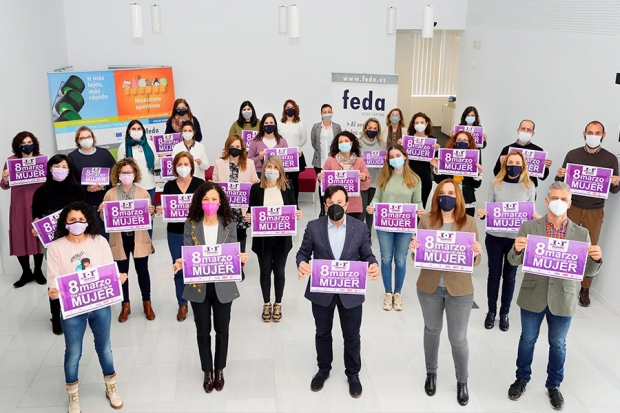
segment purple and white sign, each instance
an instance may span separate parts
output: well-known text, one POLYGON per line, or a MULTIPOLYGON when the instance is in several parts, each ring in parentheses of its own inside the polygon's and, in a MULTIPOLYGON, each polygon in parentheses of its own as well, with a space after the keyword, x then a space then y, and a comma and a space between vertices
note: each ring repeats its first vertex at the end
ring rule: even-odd
POLYGON ((266 148, 264 157, 273 156, 279 157, 282 161, 284 168, 285 172, 299 172, 299 149, 296 147, 287 147, 285 148, 266 148))
POLYGON ((155 148, 157 154, 171 154, 175 145, 183 141, 181 133, 171 133, 173 134, 157 135, 152 135, 153 140, 155 148))
POLYGON ((123 300, 122 290, 117 266, 114 262, 102 266, 90 268, 70 274, 60 276, 55 279, 59 293, 59 297, 63 319, 68 319, 75 316, 110 306, 123 300))
POLYGON ((399 203, 375 203, 374 224, 376 229, 387 232, 404 232, 415 233, 417 226, 417 204, 399 203))
POLYGON ((529 234, 527 243, 524 254, 524 259, 522 267, 523 272, 526 272, 546 276, 577 281, 581 281, 583 278, 588 255, 588 250, 589 244, 585 242, 555 238, 551 238, 529 234))
POLYGON ((364 161, 368 169, 369 168, 382 168, 384 164, 387 155, 387 151, 364 151, 363 153, 364 161))
POLYGON ((47 167, 48 157, 45 155, 35 157, 15 159, 7 159, 7 168, 9 171, 9 186, 15 186, 26 185, 46 181, 47 167))
POLYGON ((204 283, 238 281, 242 280, 241 270, 240 247, 240 243, 225 243, 225 244, 186 246, 182 246, 183 271, 184 284, 204 283))
POLYGON ((406 135, 401 139, 408 156, 408 159, 413 160, 428 162, 434 157, 435 151, 434 145, 436 144, 436 139, 423 137, 419 137, 406 135))
POLYGON ((174 168, 173 159, 175 159, 171 156, 165 156, 161 158, 160 157, 161 163, 161 179, 164 180, 172 180, 177 178, 174 175, 174 168))
POLYGON ((487 202, 485 207, 487 212, 486 219, 486 223, 487 231, 498 232, 518 232, 521 226, 524 221, 532 220, 535 209, 534 202, 526 201, 528 202, 487 202))
POLYGON ((545 169, 545 163, 547 156, 547 152, 511 147, 508 152, 518 152, 522 153, 526 160, 526 163, 528 168, 528 172, 531 177, 535 177, 540 178, 544 177, 545 169))
POLYGON ((297 220, 295 214, 297 207, 294 205, 285 205, 281 206, 251 207, 252 237, 287 236, 297 235, 297 220))
POLYGON ((349 197, 360 197, 360 187, 359 170, 322 170, 323 177, 321 184, 321 194, 323 195, 327 187, 334 185, 341 185, 346 189, 349 197))
POLYGON ((454 130, 454 135, 462 131, 469 132, 474 139, 478 147, 483 147, 484 141, 484 128, 481 126, 457 125, 455 125, 454 130))
POLYGON ((242 133, 242 138, 246 146, 246 150, 250 150, 249 149, 250 144, 255 137, 258 132, 253 130, 243 130, 242 133))
POLYGON ((98 167, 83 167, 81 175, 81 185, 102 185, 107 186, 110 182, 110 168, 98 167))
POLYGON ((226 194, 231 208, 247 208, 249 205, 250 196, 250 192, 252 184, 243 182, 218 182, 218 185, 220 185, 226 194))
POLYGON ((479 151, 476 149, 455 149, 439 148, 438 167, 438 175, 454 175, 461 176, 478 177, 478 172, 477 165, 479 162, 479 151))
POLYGON ((112 201, 107 201, 103 202, 104 206, 104 218, 105 230, 107 233, 118 232, 126 232, 151 229, 151 216, 148 210, 149 203, 149 199, 136 199, 134 200, 112 201))
POLYGON ((344 294, 365 295, 368 264, 367 262, 351 261, 321 260, 316 259, 312 261, 312 273, 310 281, 310 291, 321 293, 344 294))
POLYGON ((59 211, 44 217, 32 223, 33 228, 38 232, 38 236, 41 242, 46 249, 48 244, 52 242, 56 228, 58 218, 62 210, 59 211))
POLYGON ((454 272, 472 273, 474 257, 472 247, 475 241, 475 234, 468 232, 459 232, 435 230, 426 230, 418 229, 417 236, 419 247, 415 250, 414 265, 415 268, 420 268, 436 270, 443 270, 454 272))
POLYGON ((573 195, 580 195, 595 198, 607 199, 611 182, 611 178, 613 174, 613 169, 584 165, 580 165, 568 163, 566 169, 565 183, 571 188, 573 195))
POLYGON ((161 194, 161 202, 163 210, 162 215, 164 222, 184 222, 187 218, 192 200, 194 194, 187 194, 165 195, 161 194))

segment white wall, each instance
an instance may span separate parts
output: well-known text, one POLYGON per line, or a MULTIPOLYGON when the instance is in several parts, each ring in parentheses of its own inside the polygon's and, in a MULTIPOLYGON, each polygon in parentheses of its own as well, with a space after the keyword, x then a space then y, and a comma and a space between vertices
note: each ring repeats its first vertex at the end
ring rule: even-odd
MULTIPOLYGON (((0 159, 4 160, 12 154, 10 144, 16 133, 25 130, 31 131, 41 141, 43 153, 55 153, 56 147, 52 129, 49 97, 46 72, 62 67, 67 66, 67 48, 65 34, 64 11, 61 3, 44 0, 34 0, 27 2, 15 0, 5 0, 0 3, 0 53, 2 60, 0 67, 0 78, 3 79, 0 103, 0 111, 6 114, 2 122, 3 143, 0 147, 0 159)), ((10 191, 0 191, 0 271, 17 262, 14 258, 9 259, 8 230, 8 220, 10 200, 10 191)), ((29 215, 31 211, 23 211, 29 215)))
MULTIPOLYGON (((616 72, 620 72, 620 55, 609 51, 620 51, 620 3, 616 1, 569 1, 571 7, 564 7, 556 1, 512 1, 492 2, 485 0, 469 0, 467 27, 461 39, 458 104, 456 112, 460 115, 465 106, 472 105, 477 107, 489 138, 483 157, 485 171, 491 171, 502 147, 516 139, 516 129, 521 118, 532 118, 536 123, 536 134, 532 140, 548 151, 553 162, 552 175, 539 187, 538 210, 544 210, 544 195, 567 151, 583 144, 582 132, 589 121, 598 119, 606 126, 608 134, 602 146, 615 154, 620 153, 618 137, 620 85, 614 85, 616 72), (481 41, 481 50, 473 49, 473 41, 481 41), (616 24, 609 24, 614 18, 616 24)), ((602 295, 603 299, 620 314, 620 279, 617 275, 620 259, 616 246, 620 244, 620 195, 611 195, 605 207, 606 215, 600 242, 605 260, 601 274, 591 287, 602 295)), ((485 201, 486 190, 491 173, 485 172, 485 182, 478 196, 479 204, 485 201)))

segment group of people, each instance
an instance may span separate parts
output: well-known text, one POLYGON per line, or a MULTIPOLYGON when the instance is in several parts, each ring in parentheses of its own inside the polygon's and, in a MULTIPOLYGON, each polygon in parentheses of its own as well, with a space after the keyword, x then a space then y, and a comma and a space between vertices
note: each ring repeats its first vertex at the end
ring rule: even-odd
MULTIPOLYGON (((32 281, 47 285, 54 334, 65 334, 65 375, 70 413, 79 412, 78 366, 86 323, 91 325, 111 407, 122 408, 122 400, 117 392, 110 342, 111 312, 109 306, 67 319, 62 318, 55 278, 91 267, 117 262, 123 297, 118 322, 127 322, 131 312, 129 293, 129 257, 133 260, 146 320, 154 320, 148 259, 153 252, 152 229, 106 233, 103 220, 104 202, 146 199, 151 217, 164 211, 153 203, 160 157, 140 120, 130 121, 116 160, 107 149, 97 145, 94 131, 84 125, 75 132, 76 150, 48 158, 45 183, 10 187, 9 172, 5 163, 0 187, 11 190, 9 243, 11 255, 17 256, 23 273, 14 285, 17 289, 32 281), (53 240, 44 252, 31 223, 61 210, 53 240), (80 185, 83 167, 111 168, 109 184, 80 185), (47 256, 47 278, 42 272, 43 255, 47 256), (30 256, 34 256, 34 272, 30 266, 30 256)), ((174 179, 165 183, 163 195, 192 194, 192 199, 186 222, 166 224, 178 310, 176 317, 180 323, 186 319, 190 302, 195 323, 205 391, 223 390, 232 302, 240 296, 235 282, 184 284, 182 246, 239 243, 242 267, 250 257, 246 251, 247 229, 251 224, 253 207, 295 205, 295 219, 303 217, 299 204, 299 172, 286 172, 281 158, 266 154, 266 148, 298 147, 300 173, 307 166, 303 149, 307 139, 298 104, 290 99, 284 102, 280 124, 272 112, 258 118, 252 102, 242 102, 221 154, 207 154, 199 124, 185 99, 176 99, 165 133, 181 133, 183 140, 172 149, 174 179), (252 183, 248 208, 232 208, 219 182, 252 183), (204 182, 210 155, 216 159, 211 180, 204 182), (256 132, 247 147, 245 131, 256 132), (211 330, 215 330, 215 352, 211 344, 211 330)), ((381 275, 385 292, 383 310, 404 310, 402 293, 408 256, 413 258, 420 241, 412 233, 376 230, 381 262, 372 253, 371 235, 376 203, 416 204, 419 228, 474 233, 474 265, 479 265, 482 249, 474 216, 484 218, 488 211, 476 207, 475 191, 482 183, 481 161, 476 165, 478 176, 438 175, 436 156, 429 162, 410 160, 403 144, 403 136, 432 137, 432 120, 422 112, 412 115, 407 130, 401 109, 390 110, 384 123, 369 117, 359 138, 332 121, 333 108, 325 103, 321 108, 321 121, 311 126, 312 162, 319 183, 328 170, 357 170, 361 192, 356 197, 341 186, 328 186, 320 197, 321 210, 318 218, 309 222, 296 257, 299 279, 311 275, 311 259, 362 261, 368 263, 367 276, 373 281, 381 275), (366 151, 387 151, 382 168, 367 168, 362 154, 366 151)), ((562 382, 566 335, 577 304, 589 306, 589 287, 603 260, 598 242, 603 216, 604 200, 575 195, 563 181, 567 162, 613 169, 610 192, 620 192, 617 158, 600 146, 605 136, 603 124, 595 120, 587 125, 583 134, 585 145, 568 153, 545 198, 549 211, 523 224, 519 233, 487 231, 485 242, 488 258, 486 329, 494 328, 500 298, 499 328, 507 332, 516 275, 529 234, 591 242, 585 277, 578 294, 576 281, 558 280, 526 273, 517 302, 521 309, 522 330, 517 359, 517 380, 510 387, 508 397, 518 401, 530 380, 532 356, 542 320, 548 318, 550 351, 547 386, 552 407, 561 408, 565 402, 558 388, 562 382)), ((424 346, 427 374, 424 389, 432 397, 436 390, 439 341, 445 312, 455 368, 458 404, 466 405, 469 399, 467 330, 474 292, 471 274, 422 269, 415 285, 424 320, 424 346)), ((305 296, 312 302, 318 371, 311 381, 311 391, 320 391, 330 374, 333 356, 332 331, 334 313, 337 307, 344 339, 345 370, 352 398, 362 395, 360 341, 363 295, 313 293, 308 285, 305 296)), ((517 128, 518 139, 501 150, 488 191, 488 202, 535 201, 538 179, 529 176, 526 157, 510 148, 543 150, 531 142, 535 132, 534 122, 524 119, 517 128)), ((294 243, 291 236, 253 237, 251 248, 258 260, 263 304, 260 317, 265 323, 282 321, 286 261, 294 243)), ((30 132, 19 132, 12 141, 13 159, 41 156, 39 140, 30 132)), ((487 143, 477 144, 469 131, 451 132, 446 148, 481 150, 487 143)), ((461 117, 461 125, 481 126, 477 109, 468 106, 461 117)), ((546 160, 543 180, 548 176, 551 160, 546 160)))

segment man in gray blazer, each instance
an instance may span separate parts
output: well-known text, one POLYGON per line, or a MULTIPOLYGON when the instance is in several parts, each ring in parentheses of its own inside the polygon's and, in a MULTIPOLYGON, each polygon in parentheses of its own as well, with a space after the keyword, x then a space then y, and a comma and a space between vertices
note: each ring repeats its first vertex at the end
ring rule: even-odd
MULTIPOLYGON (((302 243, 296 257, 299 280, 312 273, 310 263, 311 258, 327 260, 361 261, 370 263, 366 274, 373 281, 377 279, 380 273, 377 261, 371 250, 369 231, 365 223, 346 215, 346 209, 348 205, 348 194, 343 186, 331 186, 325 190, 325 206, 328 215, 309 222, 305 231, 302 243)), ((365 299, 364 295, 335 294, 310 292, 310 282, 307 283, 305 297, 312 302, 312 310, 316 328, 315 342, 319 372, 311 380, 311 391, 320 391, 330 374, 333 357, 332 340, 332 328, 335 309, 337 306, 344 340, 344 353, 345 373, 348 378, 350 395, 355 398, 361 397, 362 386, 359 380, 359 372, 361 368, 360 345, 361 347, 360 330, 362 318, 362 304, 365 299)))
MULTIPOLYGON (((521 309, 521 317, 522 331, 518 348, 516 380, 508 389, 508 398, 519 401, 531 376, 531 367, 535 345, 543 318, 547 317, 549 349, 546 386, 552 407, 558 411, 564 407, 564 399, 559 389, 564 376, 564 364, 566 357, 566 338, 572 318, 577 306, 577 296, 581 282, 542 276, 525 272, 517 301, 521 309)), ((545 201, 549 209, 546 216, 536 220, 524 222, 516 238, 513 249, 508 253, 508 260, 513 266, 523 264, 524 252, 528 242, 527 234, 587 242, 591 243, 588 230, 575 224, 567 218, 567 211, 571 204, 571 190, 565 183, 557 181, 551 184, 545 201)), ((602 254, 599 245, 589 245, 584 277, 593 277, 598 274, 602 261, 602 254)))

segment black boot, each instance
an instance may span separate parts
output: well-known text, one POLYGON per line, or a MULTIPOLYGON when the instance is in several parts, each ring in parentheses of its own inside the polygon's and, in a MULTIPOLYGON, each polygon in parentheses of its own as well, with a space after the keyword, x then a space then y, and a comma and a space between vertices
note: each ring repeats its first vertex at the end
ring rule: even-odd
POLYGON ((22 274, 19 280, 12 285, 16 288, 20 288, 29 283, 33 281, 33 274, 30 267, 30 255, 25 255, 23 256, 17 256, 18 261, 22 269, 22 274))
POLYGON ((46 278, 41 269, 42 265, 43 258, 43 254, 37 254, 33 255, 35 267, 34 274, 34 279, 39 285, 43 285, 47 284, 47 282, 46 278))
POLYGON ((61 314, 61 310, 60 303, 59 299, 53 300, 51 298, 49 299, 50 305, 50 309, 52 316, 51 320, 53 333, 57 335, 62 335, 63 331, 60 319, 61 314))

